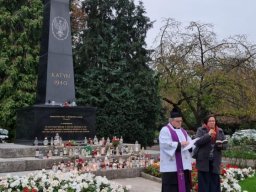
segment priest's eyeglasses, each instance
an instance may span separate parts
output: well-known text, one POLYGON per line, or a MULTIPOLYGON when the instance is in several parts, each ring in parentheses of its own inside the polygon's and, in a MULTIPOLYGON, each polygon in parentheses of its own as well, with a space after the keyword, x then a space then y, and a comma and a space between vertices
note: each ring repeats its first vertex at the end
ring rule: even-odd
POLYGON ((178 123, 182 123, 184 121, 182 120, 173 120, 178 123))

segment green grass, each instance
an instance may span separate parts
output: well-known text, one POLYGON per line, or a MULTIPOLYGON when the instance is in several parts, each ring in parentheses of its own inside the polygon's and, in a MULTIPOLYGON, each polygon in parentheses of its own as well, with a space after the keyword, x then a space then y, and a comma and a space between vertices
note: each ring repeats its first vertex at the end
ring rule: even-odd
POLYGON ((252 151, 248 150, 244 150, 240 149, 239 150, 235 149, 228 149, 230 150, 223 151, 223 155, 224 157, 235 158, 251 159, 256 159, 256 153, 252 151))
POLYGON ((242 191, 247 190, 245 191, 252 192, 256 192, 256 174, 254 177, 248 178, 244 180, 239 182, 240 185, 242 189, 242 191))

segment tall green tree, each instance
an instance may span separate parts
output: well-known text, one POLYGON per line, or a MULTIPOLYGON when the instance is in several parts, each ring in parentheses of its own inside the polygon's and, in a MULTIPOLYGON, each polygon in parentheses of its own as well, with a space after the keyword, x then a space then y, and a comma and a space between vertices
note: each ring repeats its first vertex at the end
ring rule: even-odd
POLYGON ((122 0, 118 1, 114 0, 84 0, 82 3, 82 8, 86 14, 86 26, 74 39, 75 68, 78 104, 83 105, 88 104, 97 107, 97 134, 100 136, 123 136, 126 142, 134 142, 137 140, 143 145, 148 145, 152 143, 160 109, 160 103, 158 95, 158 81, 153 72, 147 65, 149 58, 149 53, 146 49, 145 37, 148 30, 152 25, 148 17, 145 16, 145 11, 142 3, 136 6, 132 0, 122 0))
MULTIPOLYGON (((11 129, 11 134, 13 134, 15 125, 16 113, 17 109, 34 103, 35 95, 37 66, 39 55, 39 47, 40 31, 42 20, 42 0, 0 0, 0 110, 0 127, 11 129)), ((15 135, 11 135, 12 138, 15 135)))

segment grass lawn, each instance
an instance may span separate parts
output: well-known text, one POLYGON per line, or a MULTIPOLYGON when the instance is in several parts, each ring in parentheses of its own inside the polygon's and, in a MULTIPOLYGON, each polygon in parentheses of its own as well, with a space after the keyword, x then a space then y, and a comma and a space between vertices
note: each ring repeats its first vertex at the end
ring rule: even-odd
POLYGON ((251 150, 244 149, 238 148, 240 149, 232 149, 231 147, 231 149, 224 151, 223 152, 224 157, 235 158, 251 159, 256 159, 256 152, 251 151, 251 150))
POLYGON ((242 189, 242 191, 245 190, 249 192, 256 192, 256 174, 254 177, 248 178, 244 180, 239 182, 240 185, 242 189))

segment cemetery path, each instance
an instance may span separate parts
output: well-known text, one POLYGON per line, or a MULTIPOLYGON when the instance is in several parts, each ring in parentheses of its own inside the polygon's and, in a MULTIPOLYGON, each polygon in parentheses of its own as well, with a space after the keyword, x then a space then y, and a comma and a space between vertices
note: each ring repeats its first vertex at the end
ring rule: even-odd
POLYGON ((140 177, 137 177, 133 178, 117 179, 111 180, 113 181, 124 186, 126 185, 130 185, 131 187, 131 192, 161 192, 161 183, 160 183, 153 181, 140 177))

